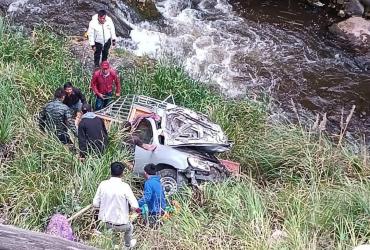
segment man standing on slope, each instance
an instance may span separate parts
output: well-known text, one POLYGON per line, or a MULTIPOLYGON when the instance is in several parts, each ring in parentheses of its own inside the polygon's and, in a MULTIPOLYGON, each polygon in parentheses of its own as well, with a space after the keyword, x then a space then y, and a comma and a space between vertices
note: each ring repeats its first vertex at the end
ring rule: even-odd
POLYGON ((124 243, 126 247, 131 248, 136 245, 136 239, 132 239, 133 226, 129 220, 129 203, 131 207, 131 210, 135 211, 139 208, 138 203, 129 185, 121 180, 125 166, 119 162, 115 162, 111 164, 111 178, 100 183, 93 201, 93 206, 99 209, 98 219, 105 223, 108 228, 120 232, 124 232, 124 243))
POLYGON ((85 158, 86 154, 90 152, 94 152, 98 154, 102 154, 108 142, 108 134, 103 120, 92 112, 92 107, 88 104, 84 104, 82 107, 82 112, 83 114, 80 122, 78 128, 78 136, 79 142, 80 156, 82 159, 85 158))
POLYGON ((58 88, 55 92, 54 96, 54 100, 46 104, 40 114, 39 121, 41 129, 44 131, 47 129, 55 133, 58 138, 63 144, 67 144, 72 143, 68 134, 68 128, 72 130, 75 135, 76 133, 76 128, 72 120, 72 116, 70 110, 67 105, 63 104, 63 101, 65 97, 65 93, 63 88, 58 88))
POLYGON ((109 50, 111 45, 115 46, 116 38, 115 27, 111 18, 107 16, 106 10, 99 10, 98 13, 93 16, 91 22, 90 20, 88 31, 87 31, 89 39, 89 43, 92 48, 94 52, 94 59, 95 67, 98 68, 100 64, 100 58, 102 54, 102 61, 106 61, 108 57, 109 50))
POLYGON ((112 69, 107 61, 103 61, 101 64, 101 69, 96 70, 93 74, 90 86, 92 90, 96 96, 95 110, 99 110, 107 106, 109 102, 109 100, 112 96, 113 92, 113 83, 115 86, 115 95, 120 97, 120 81, 118 73, 113 69, 112 69))

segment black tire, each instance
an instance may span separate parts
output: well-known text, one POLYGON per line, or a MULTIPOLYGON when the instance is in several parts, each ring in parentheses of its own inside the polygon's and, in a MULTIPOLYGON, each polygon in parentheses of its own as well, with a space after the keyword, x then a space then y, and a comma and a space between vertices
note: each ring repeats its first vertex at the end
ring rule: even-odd
POLYGON ((158 170, 159 177, 160 175, 162 185, 166 196, 170 196, 177 192, 188 184, 188 180, 187 179, 182 173, 178 173, 175 169, 171 169, 167 168, 159 171, 158 170))

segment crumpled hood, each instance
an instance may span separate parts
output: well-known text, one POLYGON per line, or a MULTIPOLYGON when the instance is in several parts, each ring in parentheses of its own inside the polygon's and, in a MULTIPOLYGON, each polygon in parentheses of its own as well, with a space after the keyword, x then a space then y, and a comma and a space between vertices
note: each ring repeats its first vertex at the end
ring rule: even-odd
POLYGON ((165 136, 165 144, 169 146, 174 146, 197 147, 201 148, 205 151, 212 152, 223 152, 229 150, 231 146, 226 135, 220 126, 214 123, 205 115, 186 108, 178 107, 166 109, 164 122, 162 122, 162 126, 164 126, 163 132, 165 136))
POLYGON ((89 112, 85 113, 82 117, 82 119, 86 118, 87 119, 94 119, 96 116, 96 114, 92 112, 89 112))

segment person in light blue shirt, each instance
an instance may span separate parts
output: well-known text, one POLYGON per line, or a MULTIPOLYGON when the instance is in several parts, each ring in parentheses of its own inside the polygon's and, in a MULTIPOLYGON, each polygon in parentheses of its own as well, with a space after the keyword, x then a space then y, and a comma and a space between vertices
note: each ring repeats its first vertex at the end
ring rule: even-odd
POLYGON ((154 164, 149 164, 144 167, 144 175, 146 179, 144 186, 144 193, 142 198, 138 201, 140 208, 147 204, 148 208, 149 222, 150 223, 156 222, 160 216, 164 214, 167 205, 166 203, 166 199, 162 185, 160 181, 160 177, 156 175, 157 169, 154 164))

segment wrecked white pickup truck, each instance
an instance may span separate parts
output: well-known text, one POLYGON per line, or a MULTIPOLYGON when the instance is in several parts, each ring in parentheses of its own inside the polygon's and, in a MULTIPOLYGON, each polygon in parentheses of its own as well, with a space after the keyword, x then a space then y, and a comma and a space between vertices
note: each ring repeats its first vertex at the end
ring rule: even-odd
POLYGON ((135 147, 134 158, 134 167, 133 171, 138 174, 143 174, 144 165, 151 163, 157 165, 159 174, 166 193, 170 195, 176 192, 179 187, 188 184, 197 185, 203 181, 219 181, 224 179, 233 173, 239 171, 239 165, 233 162, 217 159, 215 154, 227 151, 232 147, 228 141, 227 137, 219 125, 213 123, 208 119, 206 115, 198 113, 186 108, 181 107, 167 101, 171 98, 169 97, 162 101, 145 96, 137 95, 130 95, 121 97, 102 110, 96 112, 96 114, 103 118, 109 126, 112 122, 123 123, 130 122, 136 136, 145 144, 152 144, 156 146, 155 151, 149 151, 137 146, 135 147))

